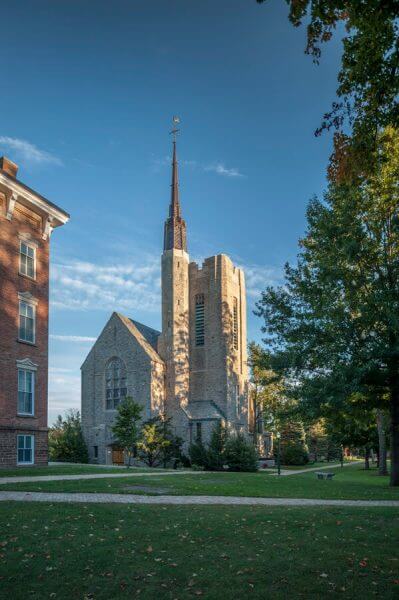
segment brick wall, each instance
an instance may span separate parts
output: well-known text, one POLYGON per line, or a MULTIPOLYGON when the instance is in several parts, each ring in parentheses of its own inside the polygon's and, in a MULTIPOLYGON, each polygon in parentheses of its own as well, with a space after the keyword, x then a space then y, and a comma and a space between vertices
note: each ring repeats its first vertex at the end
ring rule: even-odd
POLYGON ((42 463, 47 461, 47 398, 48 376, 48 302, 49 280, 49 240, 43 240, 42 235, 43 228, 42 217, 17 202, 11 220, 6 219, 6 207, 5 196, 0 193, 0 375, 0 466, 16 465, 16 431, 35 433, 36 443, 36 462, 42 463), (35 378, 35 413, 33 417, 18 417, 17 412, 17 360, 30 359, 37 367, 35 378), (36 336, 35 345, 18 341, 19 305, 18 293, 28 292, 37 300, 36 313, 36 336), (20 234, 37 245, 36 254, 36 280, 19 274, 20 234))

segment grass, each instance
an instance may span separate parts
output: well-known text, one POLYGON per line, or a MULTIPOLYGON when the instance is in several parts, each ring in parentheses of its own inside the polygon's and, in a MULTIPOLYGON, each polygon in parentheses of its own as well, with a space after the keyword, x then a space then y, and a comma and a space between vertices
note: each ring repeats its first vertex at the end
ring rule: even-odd
MULTIPOLYGON (((77 465, 71 464, 69 465, 34 466, 30 467, 6 468, 0 470, 0 478, 5 477, 9 477, 53 475, 63 475, 103 473, 116 473, 121 472, 125 473, 129 471, 126 467, 107 467, 95 465, 77 465)), ((153 471, 153 469, 145 468, 130 467, 131 472, 138 472, 153 471)), ((158 469, 161 471, 164 469, 158 469)))
POLYGON ((0 503, 0 596, 16 600, 52 598, 56 600, 137 598, 151 600, 155 598, 183 600, 201 596, 212 600, 245 598, 283 600, 290 598, 322 598, 327 594, 345 599, 398 598, 399 582, 397 543, 399 536, 399 513, 393 509, 383 509, 220 507, 161 507, 102 505, 75 505, 0 503))
POLYGON ((313 472, 281 477, 263 472, 255 473, 201 473, 161 477, 119 478, 107 479, 22 483, 1 485, 0 490, 14 490, 64 492, 93 492, 153 494, 164 493, 175 495, 207 495, 308 498, 379 500, 399 500, 399 488, 389 488, 388 477, 379 477, 376 468, 366 472, 360 465, 335 470, 336 476, 330 481, 318 480, 313 472))

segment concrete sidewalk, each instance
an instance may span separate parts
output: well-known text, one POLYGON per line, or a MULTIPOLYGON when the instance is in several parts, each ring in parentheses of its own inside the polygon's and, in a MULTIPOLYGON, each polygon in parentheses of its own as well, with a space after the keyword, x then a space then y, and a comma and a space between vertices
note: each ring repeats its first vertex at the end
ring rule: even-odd
POLYGON ((386 507, 399 508, 399 501, 390 501, 338 500, 307 499, 283 498, 240 497, 218 496, 172 496, 168 495, 156 496, 135 495, 131 494, 75 493, 16 492, 10 491, 0 491, 0 501, 39 502, 61 503, 110 504, 114 503, 121 504, 172 505, 213 505, 264 506, 277 507, 281 506, 292 507, 308 507, 323 506, 346 507, 386 507))
MULTIPOLYGON (((331 464, 327 464, 324 466, 320 467, 313 467, 301 469, 294 469, 290 470, 286 469, 282 469, 280 476, 289 476, 297 474, 301 474, 314 471, 321 471, 319 472, 327 471, 330 469, 341 468, 341 463, 331 464)), ((349 463, 344 463, 344 467, 362 464, 362 461, 354 461, 349 463)), ((278 475, 277 471, 271 473, 271 475, 278 475)))
POLYGON ((150 472, 108 473, 82 474, 66 475, 24 476, 4 477, 0 477, 0 484, 38 482, 70 480, 87 480, 94 479, 117 478, 124 478, 145 477, 149 476, 160 477, 175 475, 198 474, 204 472, 198 471, 183 471, 175 470, 173 471, 150 472))

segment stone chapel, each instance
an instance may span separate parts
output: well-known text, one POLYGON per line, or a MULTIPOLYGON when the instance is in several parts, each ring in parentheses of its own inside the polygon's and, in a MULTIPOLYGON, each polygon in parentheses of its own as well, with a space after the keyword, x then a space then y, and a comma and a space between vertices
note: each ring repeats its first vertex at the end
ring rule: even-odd
POLYGON ((207 441, 216 422, 223 422, 229 432, 248 433, 249 419, 246 319, 246 298, 244 274, 224 253, 207 258, 201 266, 189 260, 185 222, 180 207, 176 145, 174 139, 173 148, 171 196, 168 216, 164 226, 164 243, 161 261, 162 299, 162 332, 157 331, 120 313, 113 313, 82 365, 82 424, 91 462, 103 464, 124 463, 124 456, 112 434, 112 426, 118 404, 128 395, 143 406, 143 421, 162 412, 172 418, 175 433, 183 439, 186 451, 189 443, 199 439, 207 441))

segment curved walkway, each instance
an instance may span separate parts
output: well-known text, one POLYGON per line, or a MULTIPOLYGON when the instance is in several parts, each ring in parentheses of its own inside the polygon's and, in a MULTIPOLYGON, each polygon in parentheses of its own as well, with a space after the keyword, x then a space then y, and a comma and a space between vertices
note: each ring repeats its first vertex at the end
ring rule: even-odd
POLYGON ((202 471, 186 471, 172 470, 174 471, 148 472, 110 473, 81 474, 61 475, 49 475, 43 476, 39 475, 33 476, 22 476, 0 477, 0 484, 39 482, 52 481, 75 480, 83 480, 113 478, 135 477, 160 476, 194 474, 198 474, 202 471))
MULTIPOLYGON (((332 464, 326 463, 324 466, 312 467, 301 469, 282 469, 280 476, 288 476, 316 471, 324 472, 330 470, 328 469, 342 468, 341 463, 332 464)), ((344 463, 342 467, 347 467, 361 464, 361 461, 354 461, 352 462, 344 463)), ((278 475, 277 471, 270 474, 273 475, 278 475)))
POLYGON ((357 507, 399 507, 399 501, 390 501, 336 500, 279 498, 208 496, 173 496, 169 495, 151 496, 127 494, 79 493, 60 493, 0 491, 0 501, 44 502, 71 503, 94 503, 107 504, 116 503, 121 504, 174 505, 229 505, 264 506, 290 506, 301 507, 324 506, 357 507))

